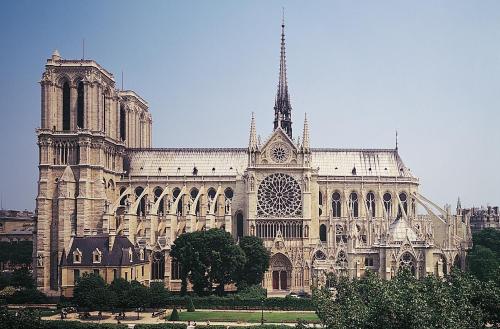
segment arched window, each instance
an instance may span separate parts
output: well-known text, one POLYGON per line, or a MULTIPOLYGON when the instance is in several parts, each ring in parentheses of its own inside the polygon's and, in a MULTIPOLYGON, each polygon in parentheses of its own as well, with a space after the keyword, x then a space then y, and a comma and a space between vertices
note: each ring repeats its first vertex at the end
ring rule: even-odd
POLYGON ((63 114, 63 130, 70 130, 70 89, 69 84, 68 82, 64 82, 63 87, 63 95, 62 99, 63 103, 62 102, 63 114))
POLYGON ((391 215, 392 203, 392 199, 391 194, 387 192, 383 196, 384 207, 386 211, 388 216, 390 217, 391 215))
POLYGON ((213 202, 215 202, 214 211, 216 214, 217 212, 217 205, 218 207, 217 201, 215 198, 216 194, 216 190, 212 187, 208 189, 208 194, 207 192, 209 208, 208 211, 210 211, 210 209, 212 206, 213 202))
POLYGON ((345 269, 348 267, 348 262, 346 254, 344 250, 340 250, 337 256, 337 259, 335 265, 340 268, 345 269))
POLYGON ((77 126, 80 128, 85 128, 84 123, 84 85, 82 81, 79 81, 77 87, 77 126))
POLYGON ((120 139, 123 141, 127 140, 126 139, 126 113, 125 109, 123 105, 121 105, 120 108, 120 120, 119 124, 120 128, 120 139))
POLYGON ((416 271, 416 261, 414 257, 408 252, 404 252, 401 256, 399 260, 399 270, 406 269, 408 269, 415 277, 416 271))
MULTIPOLYGON (((161 187, 157 187, 154 191, 154 200, 156 203, 161 195, 162 195, 163 191, 161 187)), ((162 198, 159 204, 158 209, 158 214, 164 215, 164 198, 162 198)))
POLYGON ((349 197, 349 206, 351 214, 351 216, 355 218, 359 217, 359 213, 358 198, 357 194, 354 192, 352 192, 349 197))
MULTIPOLYGON (((145 205, 145 199, 144 195, 141 199, 137 208, 137 210, 136 214, 139 216, 145 216, 146 212, 145 205)), ((145 190, 140 186, 136 188, 135 191, 136 198, 139 198, 143 192, 145 190)))
MULTIPOLYGON (((197 188, 192 188, 190 192, 191 201, 194 202, 194 201, 198 195, 199 191, 197 188)), ((195 214, 199 214, 200 210, 200 201, 198 198, 198 200, 195 207, 195 214)))
POLYGON ((234 194, 233 190, 229 187, 225 189, 224 194, 226 199, 232 200, 233 196, 234 196, 234 194))
POLYGON ((326 225, 322 224, 321 223, 319 233, 320 241, 323 242, 327 242, 327 229, 326 225))
POLYGON ((401 217, 402 215, 401 207, 402 204, 405 215, 406 214, 408 214, 407 199, 407 195, 403 192, 399 194, 399 198, 401 202, 401 205, 400 205, 398 205, 398 217, 401 217))
POLYGON ((319 191, 318 199, 319 207, 318 206, 319 216, 323 215, 322 214, 322 210, 323 200, 323 195, 321 191, 319 191))
MULTIPOLYGON (((125 206, 127 197, 125 194, 120 201, 120 205, 123 206, 125 206)), ((120 190, 120 196, 125 192, 126 188, 124 187, 123 186, 120 190)))
POLYGON ((103 120, 103 131, 106 132, 106 113, 107 109, 106 102, 106 95, 104 92, 102 95, 103 112, 102 110, 103 120))
MULTIPOLYGON (((173 195, 173 201, 175 202, 179 196, 181 191, 179 188, 174 188, 172 195, 173 195)), ((183 214, 182 213, 182 209, 183 207, 182 202, 182 198, 181 198, 178 203, 177 209, 177 213, 183 214)))
POLYGON ((154 280, 162 280, 164 279, 165 269, 165 257, 163 252, 157 251, 152 254, 151 271, 151 279, 154 280))
POLYGON ((171 279, 173 280, 177 280, 181 279, 181 266, 179 262, 173 259, 172 258, 171 269, 171 279))
POLYGON ((339 218, 340 216, 341 218, 341 200, 340 193, 336 192, 332 194, 332 207, 333 217, 339 218))
POLYGON ((239 238, 243 237, 244 231, 244 225, 243 214, 240 212, 239 211, 236 217, 236 220, 237 236, 239 238))
POLYGON ((368 212, 372 218, 375 218, 376 210, 375 197, 374 193, 370 192, 369 192, 366 197, 366 203, 368 211, 368 212))

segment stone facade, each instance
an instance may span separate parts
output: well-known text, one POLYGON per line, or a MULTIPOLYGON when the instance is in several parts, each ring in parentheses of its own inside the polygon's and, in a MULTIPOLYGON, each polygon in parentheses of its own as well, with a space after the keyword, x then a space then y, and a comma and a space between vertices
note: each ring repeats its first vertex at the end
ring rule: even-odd
POLYGON ((252 115, 248 147, 241 148, 201 149, 169 148, 151 148, 151 116, 146 102, 134 92, 116 90, 113 76, 92 60, 63 60, 57 52, 48 60, 42 80, 42 124, 37 134, 40 151, 40 173, 37 206, 38 217, 35 268, 38 286, 47 293, 60 294, 62 285, 69 292, 73 283, 62 271, 61 260, 69 257, 66 250, 73 250, 76 239, 128 238, 137 250, 145 250, 150 269, 144 283, 161 279, 170 290, 180 289, 179 266, 169 256, 169 249, 176 237, 185 232, 215 228, 225 229, 237 239, 245 235, 259 235, 272 253, 270 268, 262 284, 271 294, 302 290, 309 291, 312 284, 321 283, 326 272, 332 271, 353 277, 361 277, 368 268, 389 279, 402 267, 407 267, 418 277, 430 274, 444 275, 454 265, 463 267, 466 251, 470 246, 469 218, 460 212, 452 214, 449 208, 442 209, 419 193, 419 181, 404 164, 397 149, 318 149, 310 148, 309 125, 305 118, 301 138, 292 133, 292 113, 286 75, 284 26, 283 24, 279 81, 274 110, 274 125, 269 137, 262 143, 256 134, 256 121, 252 115), (416 213, 419 206, 425 210, 425 216, 416 213))
POLYGON ((462 212, 470 217, 470 224, 472 232, 477 232, 483 229, 488 228, 500 229, 500 212, 498 206, 488 206, 486 207, 474 207, 462 210, 462 212))

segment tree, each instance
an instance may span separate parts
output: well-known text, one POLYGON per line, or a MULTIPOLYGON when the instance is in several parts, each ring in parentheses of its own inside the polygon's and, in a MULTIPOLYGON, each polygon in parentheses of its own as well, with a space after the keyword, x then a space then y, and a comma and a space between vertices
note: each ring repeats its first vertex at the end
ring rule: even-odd
POLYGON ((79 306, 91 310, 102 310, 112 304, 113 300, 107 285, 101 276, 93 273, 84 273, 77 281, 74 290, 74 302, 79 306))
POLYGON ((207 256, 205 259, 208 270, 207 272, 211 286, 217 284, 216 292, 220 295, 224 295, 224 288, 226 284, 233 283, 238 273, 242 271, 246 260, 245 255, 241 248, 236 245, 230 233, 220 229, 212 229, 207 231, 206 232, 206 247, 203 249, 207 250, 207 256))
POLYGON ((123 312, 129 307, 129 303, 127 299, 129 291, 131 287, 130 282, 122 278, 116 278, 110 284, 108 289, 112 295, 114 299, 112 305, 123 312))
POLYGON ((476 245, 470 253, 468 261, 469 269, 479 280, 483 281, 494 280, 498 280, 499 274, 500 273, 499 268, 500 263, 496 254, 490 249, 481 245, 476 245))
POLYGON ((473 234, 473 246, 479 245, 488 248, 494 252, 498 256, 500 256, 500 231, 492 228, 487 228, 473 234))
POLYGON ((249 286, 261 284, 264 274, 269 269, 270 253, 265 247, 261 238, 253 236, 245 236, 240 239, 239 246, 242 250, 245 256, 246 260, 242 271, 238 272, 237 279, 237 284, 239 289, 249 286))
POLYGON ((149 290, 150 302, 150 306, 154 308, 159 308, 166 304, 166 300, 170 297, 170 293, 169 292, 165 287, 163 282, 152 282, 150 285, 149 290))
POLYGON ((187 289, 187 279, 189 279, 193 285, 193 290, 199 295, 210 294, 215 285, 218 295, 224 294, 224 286, 235 281, 236 274, 242 271, 245 261, 245 256, 242 250, 237 246, 229 233, 219 229, 211 229, 207 231, 199 231, 183 234, 175 240, 170 253, 174 260, 178 261, 181 266, 182 292, 185 293, 187 289))
POLYGON ((140 310, 145 308, 148 304, 149 300, 150 300, 149 289, 137 281, 131 281, 129 292, 128 290, 127 297, 129 307, 137 309, 137 318, 139 321, 139 316, 140 310))
POLYGON ((169 320, 172 321, 179 321, 179 317, 177 309, 174 307, 169 317, 169 320))
POLYGON ((35 282, 32 276, 32 275, 27 267, 22 267, 22 268, 14 270, 11 277, 11 281, 10 285, 15 286, 13 287, 19 288, 34 289, 35 287, 35 282))

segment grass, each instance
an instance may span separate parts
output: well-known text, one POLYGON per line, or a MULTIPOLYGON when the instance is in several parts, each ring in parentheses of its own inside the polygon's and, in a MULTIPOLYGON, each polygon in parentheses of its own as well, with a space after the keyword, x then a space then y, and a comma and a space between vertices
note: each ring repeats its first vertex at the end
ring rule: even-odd
MULTIPOLYGON (((238 322, 261 323, 261 311, 249 312, 218 311, 205 311, 185 312, 179 312, 179 317, 180 321, 190 321, 203 322, 207 321, 218 322, 238 322)), ((264 323, 278 323, 285 322, 283 323, 297 322, 298 319, 302 319, 311 322, 320 322, 316 314, 312 312, 291 312, 269 311, 264 311, 264 323)))

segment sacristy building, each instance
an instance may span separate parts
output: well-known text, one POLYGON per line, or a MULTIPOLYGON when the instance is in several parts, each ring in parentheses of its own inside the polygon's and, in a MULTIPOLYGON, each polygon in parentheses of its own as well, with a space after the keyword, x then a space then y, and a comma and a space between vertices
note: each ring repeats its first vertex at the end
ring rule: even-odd
POLYGON ((179 265, 169 257, 170 246, 179 234, 213 228, 225 229, 237 239, 245 235, 260 236, 271 253, 270 267, 262 284, 271 294, 308 290, 315 283, 321 284, 328 271, 359 278, 368 270, 378 272, 381 277, 391 279, 400 268, 409 268, 415 276, 422 277, 429 274, 444 275, 454 266, 463 266, 470 239, 467 216, 462 215, 460 207, 453 215, 449 207, 443 209, 419 193, 419 181, 404 164, 396 149, 350 149, 310 148, 309 125, 305 118, 300 136, 292 128, 292 111, 286 77, 284 24, 282 26, 279 78, 274 107, 274 120, 267 139, 262 142, 257 138, 255 118, 251 119, 248 145, 241 148, 152 148, 152 117, 146 101, 133 91, 118 89, 113 75, 93 60, 64 60, 56 50, 47 62, 41 81, 41 126, 37 131, 39 151, 39 170, 34 268, 38 287, 46 293, 71 295, 75 280, 85 272, 100 273, 108 283, 117 277, 144 282, 163 281, 170 290, 180 290, 179 265), (424 215, 417 214, 417 205, 426 210, 424 215))

